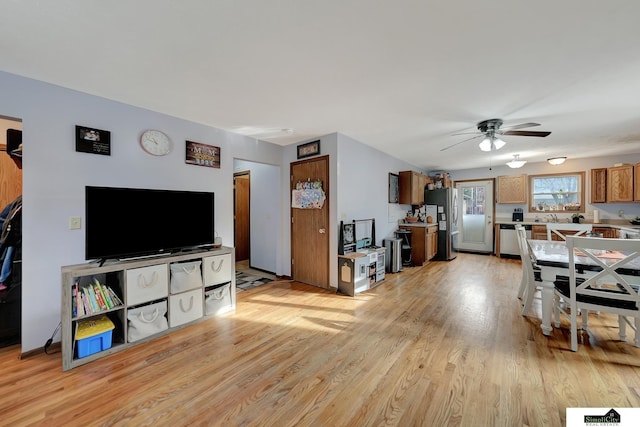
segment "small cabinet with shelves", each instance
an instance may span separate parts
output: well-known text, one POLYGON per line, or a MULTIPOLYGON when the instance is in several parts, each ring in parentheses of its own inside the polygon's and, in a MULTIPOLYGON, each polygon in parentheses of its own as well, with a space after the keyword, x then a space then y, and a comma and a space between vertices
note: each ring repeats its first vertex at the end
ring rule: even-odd
POLYGON ((497 176, 497 203, 504 204, 527 204, 527 174, 519 174, 521 175, 497 176))
POLYGON ((205 316, 218 314, 235 309, 235 274, 233 249, 224 247, 211 250, 199 250, 173 255, 136 260, 116 261, 102 265, 90 263, 62 267, 62 297, 61 326, 62 366, 65 371, 137 344, 171 332, 176 328, 200 320, 205 316), (84 322, 101 320, 106 315, 113 325, 109 346, 79 357, 77 350, 76 330, 84 322), (172 280, 172 267, 181 263, 197 265, 197 269, 185 271, 194 280, 184 287, 176 287, 172 280), (159 319, 162 326, 141 334, 128 322, 128 315, 141 316, 142 322, 154 322, 159 319), (81 300, 84 307, 78 308, 81 300), (107 302, 110 295, 112 304, 107 302), (212 306, 209 298, 213 298, 212 306))
POLYGON ((413 171, 399 171, 399 204, 422 205, 424 204, 424 195, 425 187, 431 182, 431 178, 421 173, 413 171))

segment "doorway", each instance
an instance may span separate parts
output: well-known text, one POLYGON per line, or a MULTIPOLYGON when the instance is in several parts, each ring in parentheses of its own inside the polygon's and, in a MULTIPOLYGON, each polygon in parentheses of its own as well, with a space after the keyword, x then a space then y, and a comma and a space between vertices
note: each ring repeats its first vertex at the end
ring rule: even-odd
POLYGON ((460 181, 455 184, 458 191, 459 229, 457 245, 459 251, 464 251, 486 253, 493 253, 494 229, 494 205, 493 200, 494 188, 494 184, 493 180, 480 180, 476 181, 460 181))
POLYGON ((0 209, 3 213, 0 228, 6 224, 11 226, 13 231, 18 230, 18 233, 10 232, 3 232, 4 243, 0 249, 0 263, 4 266, 0 277, 0 347, 21 343, 21 313, 22 297, 21 274, 22 270, 21 229, 21 215, 22 203, 19 198, 22 194, 22 120, 0 116, 0 209))
POLYGON ((291 270, 293 280, 326 289, 330 287, 329 278, 329 178, 329 159, 327 155, 315 158, 291 163, 290 171, 291 181, 290 189, 295 191, 298 183, 317 182, 326 196, 321 208, 314 207, 308 208, 291 208, 291 270))
POLYGON ((246 262, 248 267, 250 264, 250 171, 234 173, 234 236, 235 258, 236 262, 246 262))

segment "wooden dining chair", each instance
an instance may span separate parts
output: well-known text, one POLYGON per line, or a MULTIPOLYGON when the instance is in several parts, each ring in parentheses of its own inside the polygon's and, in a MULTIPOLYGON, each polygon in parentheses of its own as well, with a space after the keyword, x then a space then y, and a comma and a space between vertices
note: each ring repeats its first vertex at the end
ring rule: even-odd
POLYGON ((547 235, 547 240, 553 240, 553 236, 559 236, 561 240, 566 240, 566 236, 565 231, 575 231, 575 234, 568 234, 570 235, 579 236, 591 232, 593 227, 592 224, 563 223, 562 223, 546 223, 547 235))
POLYGON ((515 226, 520 254, 522 269, 522 276, 518 294, 518 298, 522 300, 523 307, 521 315, 525 316, 529 312, 536 293, 540 290, 541 282, 539 268, 535 263, 535 259, 528 243, 525 228, 520 224, 516 224, 515 226))
POLYGON ((570 319, 571 335, 571 351, 578 351, 578 332, 577 321, 578 311, 582 316, 582 328, 586 329, 588 325, 587 319, 589 310, 604 313, 611 313, 618 316, 619 334, 621 341, 626 341, 626 325, 630 326, 635 331, 634 345, 640 348, 640 335, 638 331, 640 327, 640 277, 627 275, 616 271, 633 261, 637 264, 640 257, 640 239, 617 239, 584 237, 566 236, 569 259, 569 277, 558 276, 554 283, 555 287, 554 310, 556 326, 559 326, 559 314, 562 313, 570 319), (580 278, 575 265, 587 263, 595 268, 584 269, 584 275, 580 278), (560 302, 561 297, 565 301, 568 312, 560 302))

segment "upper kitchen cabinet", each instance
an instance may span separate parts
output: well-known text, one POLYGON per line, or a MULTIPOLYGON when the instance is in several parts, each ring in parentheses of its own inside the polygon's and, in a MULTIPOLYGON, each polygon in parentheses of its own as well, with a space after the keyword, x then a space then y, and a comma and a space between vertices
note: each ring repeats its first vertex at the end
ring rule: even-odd
POLYGON ((632 202, 634 199, 634 165, 622 165, 620 166, 611 167, 607 169, 607 202, 611 203, 618 202, 632 202))
POLYGON ((520 174, 522 175, 498 176, 497 179, 497 203, 506 204, 527 204, 527 174, 520 174))
POLYGON ((421 173, 413 171, 399 171, 399 204, 424 205, 424 193, 426 185, 431 182, 431 179, 427 176, 421 173))
POLYGON ((640 201, 640 163, 634 166, 634 201, 640 201))
POLYGON ((605 203, 607 200, 607 168, 599 168, 595 169, 591 169, 591 186, 590 203, 605 203))

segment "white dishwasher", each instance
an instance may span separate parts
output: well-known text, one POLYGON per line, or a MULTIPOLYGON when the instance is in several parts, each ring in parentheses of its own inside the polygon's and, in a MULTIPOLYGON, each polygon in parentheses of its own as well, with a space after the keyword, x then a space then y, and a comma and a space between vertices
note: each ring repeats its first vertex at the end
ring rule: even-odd
MULTIPOLYGON (((517 233, 515 228, 515 224, 500 224, 500 250, 499 257, 506 256, 519 257, 520 253, 517 238, 517 233)), ((523 225, 526 232, 527 239, 531 238, 532 225, 523 225)))

